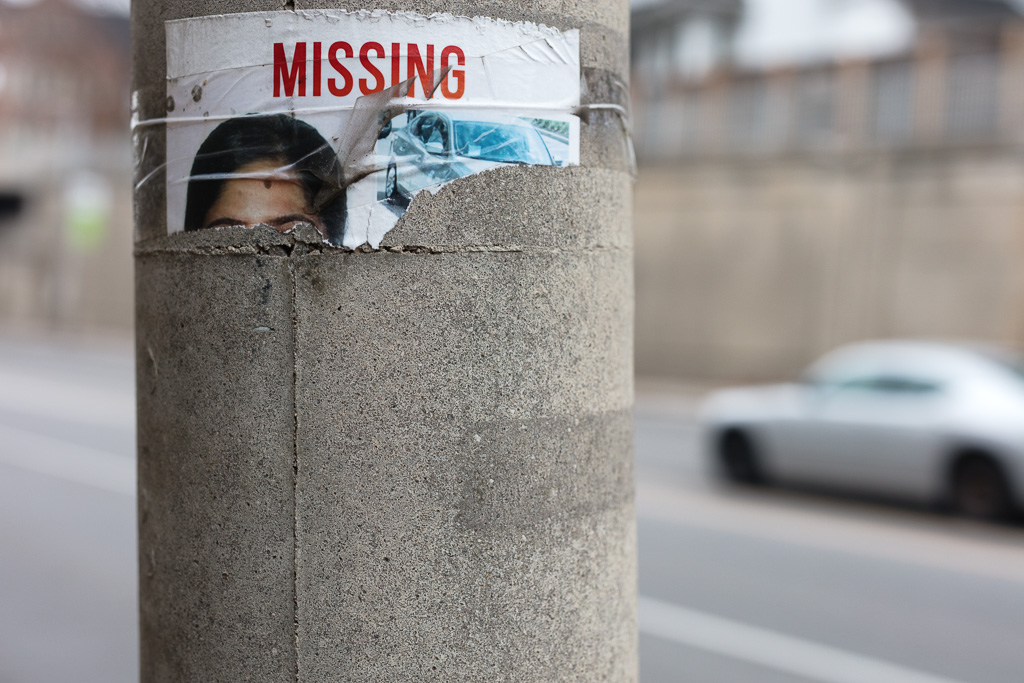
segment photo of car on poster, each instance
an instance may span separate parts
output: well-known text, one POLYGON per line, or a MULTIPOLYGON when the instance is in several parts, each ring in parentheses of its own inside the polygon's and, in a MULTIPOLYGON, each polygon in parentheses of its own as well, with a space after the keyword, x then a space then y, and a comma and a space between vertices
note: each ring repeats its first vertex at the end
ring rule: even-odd
POLYGON ((485 111, 428 111, 408 111, 387 123, 381 131, 374 152, 384 170, 378 173, 377 201, 386 203, 397 216, 402 215, 415 195, 425 189, 435 191, 443 185, 456 179, 507 166, 564 166, 578 163, 578 119, 571 117, 558 119, 517 116, 485 111))

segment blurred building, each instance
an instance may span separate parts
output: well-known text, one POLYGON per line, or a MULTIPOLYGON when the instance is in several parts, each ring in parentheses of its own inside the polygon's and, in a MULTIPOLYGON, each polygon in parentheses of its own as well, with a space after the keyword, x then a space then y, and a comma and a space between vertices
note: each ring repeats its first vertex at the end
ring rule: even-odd
POLYGON ((131 231, 131 164, 128 137, 129 97, 129 25, 126 17, 100 14, 65 0, 42 0, 28 4, 9 5, 0 0, 0 324, 68 329, 100 326, 128 328, 132 320, 131 231))
MULTIPOLYGON (((686 69, 654 71, 638 60, 633 74, 635 141, 640 167, 635 204, 637 259, 637 368, 640 373, 723 379, 756 379, 790 375, 822 351, 852 339, 901 336, 979 339, 1024 346, 1024 47, 1024 23, 1013 3, 990 0, 886 0, 816 0, 824 17, 847 21, 847 26, 821 26, 820 33, 846 36, 835 53, 823 56, 814 45, 788 61, 752 59, 747 14, 759 0, 750 0, 738 17, 714 3, 670 3, 674 16, 703 11, 733 40, 698 78, 686 69), (859 26, 866 39, 859 43, 852 29, 859 26)), ((634 46, 646 43, 648 27, 646 19, 634 23, 634 46)), ((655 10, 647 5, 633 12, 640 18, 655 10)))
POLYGON ((660 2, 656 0, 643 0, 639 3, 634 2, 631 17, 632 40, 631 45, 631 63, 635 73, 644 75, 645 80, 651 87, 682 80, 696 81, 706 77, 714 71, 732 63, 736 31, 742 14, 743 0, 695 0, 688 2, 660 2))

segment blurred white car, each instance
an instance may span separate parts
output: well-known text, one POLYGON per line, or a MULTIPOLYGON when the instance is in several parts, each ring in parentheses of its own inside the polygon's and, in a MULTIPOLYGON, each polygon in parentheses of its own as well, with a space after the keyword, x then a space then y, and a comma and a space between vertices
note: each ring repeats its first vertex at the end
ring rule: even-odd
POLYGON ((1024 488, 1024 361, 1010 352, 939 343, 894 341, 856 344, 832 351, 811 367, 800 383, 714 391, 701 405, 699 416, 705 450, 717 471, 730 480, 746 483, 776 482, 835 487, 946 504, 964 515, 983 518, 1006 518, 1015 512, 1024 488))

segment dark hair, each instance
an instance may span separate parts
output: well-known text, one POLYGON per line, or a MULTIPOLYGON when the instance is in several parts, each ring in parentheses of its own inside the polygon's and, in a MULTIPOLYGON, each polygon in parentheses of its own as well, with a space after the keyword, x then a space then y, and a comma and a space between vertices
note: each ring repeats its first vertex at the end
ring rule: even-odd
POLYGON ((188 184, 184 228, 188 232, 202 229, 206 214, 218 199, 229 174, 250 163, 262 160, 279 161, 293 170, 305 192, 309 205, 319 215, 328 243, 341 245, 346 219, 346 194, 339 163, 335 152, 319 132, 309 124, 286 114, 244 116, 227 120, 216 127, 201 145, 193 163, 188 184))

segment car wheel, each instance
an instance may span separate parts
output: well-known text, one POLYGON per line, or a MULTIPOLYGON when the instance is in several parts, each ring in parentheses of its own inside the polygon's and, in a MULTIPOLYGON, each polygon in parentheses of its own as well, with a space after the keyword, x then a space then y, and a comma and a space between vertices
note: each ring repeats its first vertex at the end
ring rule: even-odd
POLYGON ((389 164, 386 172, 385 183, 385 199, 391 203, 395 203, 398 198, 397 167, 393 164, 389 164))
POLYGON ((744 432, 737 430, 728 430, 721 435, 718 444, 718 453, 722 472, 727 479, 736 483, 751 484, 760 484, 764 482, 764 474, 758 452, 751 438, 744 432))
POLYGON ((966 517, 990 520, 1003 520, 1011 516, 1014 506, 1010 486, 1002 469, 996 460, 984 454, 970 454, 959 459, 953 467, 951 481, 950 501, 955 512, 966 517))

